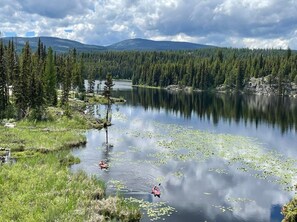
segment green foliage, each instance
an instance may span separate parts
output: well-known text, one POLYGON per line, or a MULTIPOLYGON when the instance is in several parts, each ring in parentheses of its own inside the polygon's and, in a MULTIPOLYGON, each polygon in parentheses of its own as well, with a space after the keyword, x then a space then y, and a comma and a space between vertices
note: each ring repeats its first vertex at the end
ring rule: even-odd
POLYGON ((3 117, 8 106, 9 102, 9 97, 8 88, 7 81, 8 83, 8 78, 7 73, 5 69, 5 60, 4 55, 5 57, 4 50, 2 39, 0 42, 0 118, 3 117))
POLYGON ((289 130, 297 130, 297 121, 295 101, 276 96, 266 97, 261 97, 254 95, 249 95, 250 100, 244 95, 233 93, 235 94, 227 94, 207 92, 195 93, 167 93, 166 91, 155 89, 148 90, 140 87, 135 92, 134 90, 132 98, 130 92, 123 92, 121 93, 127 101, 133 105, 137 105, 140 104, 145 107, 150 107, 157 110, 161 108, 169 112, 178 112, 183 118, 190 118, 194 116, 204 117, 216 124, 221 118, 227 121, 238 120, 243 119, 248 120, 256 125, 260 122, 264 121, 272 125, 277 125, 283 133, 289 130), (256 96, 261 106, 252 106, 253 102, 256 96), (275 107, 267 112, 263 107, 275 107), (212 114, 210 119, 210 113, 212 114))
POLYGON ((72 65, 70 56, 69 55, 65 57, 67 58, 62 59, 63 63, 61 64, 64 64, 62 68, 60 69, 63 71, 62 84, 62 90, 61 105, 63 106, 67 104, 69 99, 69 94, 71 87, 72 69, 72 65))
POLYGON ((283 206, 282 211, 283 216, 284 214, 284 220, 283 218, 282 222, 296 222, 297 220, 297 197, 294 198, 287 204, 283 206))
POLYGON ((104 82, 105 86, 104 84, 104 90, 103 95, 107 100, 107 106, 108 106, 107 108, 105 120, 105 125, 110 125, 110 120, 109 115, 111 108, 111 96, 112 88, 114 85, 112 78, 112 75, 110 74, 109 73, 106 77, 106 81, 104 82))
POLYGON ((88 82, 88 92, 90 93, 94 93, 95 81, 95 69, 94 67, 90 67, 89 69, 88 82))
POLYGON ((93 201, 91 211, 93 212, 90 217, 90 221, 120 221, 127 222, 140 221, 141 215, 138 205, 134 204, 133 202, 129 202, 122 198, 115 196, 117 197, 110 197, 106 199, 104 199, 100 201, 93 201), (98 214, 104 216, 104 217, 100 219, 98 218, 98 214))
POLYGON ((104 83, 104 89, 103 96, 109 101, 111 97, 112 87, 113 89, 114 84, 112 79, 112 75, 110 74, 109 73, 106 77, 106 81, 104 83))
MULTIPOLYGON (((251 77, 264 77, 269 76, 270 85, 276 84, 279 94, 286 94, 286 84, 296 80, 297 71, 297 56, 295 51, 287 50, 260 49, 256 50, 242 49, 214 48, 202 49, 191 51, 141 52, 134 51, 126 52, 77 53, 75 49, 66 54, 55 55, 50 47, 47 54, 43 44, 39 39, 37 51, 32 53, 29 43, 25 44, 19 59, 15 52, 14 43, 9 41, 8 46, 1 48, 0 84, 0 90, 1 102, 0 107, 2 118, 8 114, 4 111, 10 103, 16 108, 18 118, 26 117, 31 110, 41 106, 57 105, 58 99, 63 107, 69 102, 70 92, 72 90, 77 93, 77 98, 85 99, 84 79, 88 79, 89 87, 88 91, 93 93, 96 79, 102 80, 104 76, 110 75, 120 79, 132 79, 133 85, 142 85, 156 87, 165 87, 169 85, 191 86, 195 89, 208 90, 225 85, 225 88, 231 89, 242 90, 251 77), (13 95, 8 97, 7 89, 9 85, 13 85, 13 95), (61 96, 57 97, 57 87, 61 87, 62 91, 61 96)), ((109 93, 111 89, 105 89, 106 98, 110 97, 109 93)))
POLYGON ((86 139, 80 130, 89 128, 91 124, 88 119, 75 112, 71 118, 66 117, 63 110, 55 109, 51 109, 46 111, 48 118, 56 121, 33 121, 25 120, 17 123, 17 127, 8 129, 0 125, 0 147, 10 148, 14 151, 15 150, 33 150, 45 153, 50 151, 66 149, 85 143, 86 139))
MULTIPOLYGON (((200 49, 193 51, 149 52, 108 52, 92 54, 88 53, 82 54, 83 62, 91 69, 100 66, 100 75, 107 75, 109 72, 113 76, 122 79, 132 79, 132 85, 144 85, 165 87, 173 84, 175 85, 192 86, 196 89, 211 89, 224 84, 233 89, 241 90, 251 77, 264 77, 273 74, 279 79, 277 75, 283 72, 281 82, 282 83, 296 76, 294 73, 297 68, 296 62, 297 58, 296 52, 288 50, 261 49, 255 50, 244 49, 214 48, 200 49)), ((95 79, 100 79, 99 72, 95 74, 95 79)), ((87 77, 90 73, 85 74, 87 77)))
POLYGON ((49 50, 48 48, 48 53, 46 58, 45 71, 44 80, 45 92, 45 96, 48 104, 51 105, 57 105, 57 96, 56 85, 57 83, 55 66, 54 62, 53 51, 50 46, 49 50))
POLYGON ((30 84, 29 86, 30 80, 30 76, 32 72, 31 59, 31 50, 28 42, 27 42, 22 52, 20 65, 21 63, 19 75, 15 80, 14 83, 14 90, 15 102, 18 109, 18 118, 22 118, 27 114, 27 110, 29 102, 30 95, 30 84))

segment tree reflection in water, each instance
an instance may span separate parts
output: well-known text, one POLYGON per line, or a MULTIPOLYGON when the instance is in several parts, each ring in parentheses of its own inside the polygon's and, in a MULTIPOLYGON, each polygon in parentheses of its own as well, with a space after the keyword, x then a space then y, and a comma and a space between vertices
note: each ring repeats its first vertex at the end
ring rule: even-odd
POLYGON ((161 107, 167 112, 172 112, 179 115, 184 118, 189 119, 194 115, 196 115, 201 119, 207 119, 212 121, 214 125, 218 124, 220 119, 228 122, 233 121, 237 123, 243 121, 246 125, 248 122, 255 123, 256 127, 261 123, 267 123, 273 127, 279 127, 282 133, 293 130, 297 131, 297 99, 288 97, 260 95, 248 95, 221 93, 199 92, 188 93, 182 92, 169 92, 165 90, 138 88, 133 88, 133 93, 129 90, 119 92, 115 91, 113 96, 117 97, 122 96, 127 100, 127 104, 134 106, 140 105, 146 109, 153 109, 160 110, 161 107))

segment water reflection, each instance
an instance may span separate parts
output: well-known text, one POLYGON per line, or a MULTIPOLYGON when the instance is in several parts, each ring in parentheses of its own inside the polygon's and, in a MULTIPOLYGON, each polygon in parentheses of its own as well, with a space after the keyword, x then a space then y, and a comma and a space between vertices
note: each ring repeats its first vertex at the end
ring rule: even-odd
MULTIPOLYGON (((124 97, 128 103, 124 105, 113 105, 112 126, 100 131, 96 130, 87 131, 88 142, 85 148, 72 151, 81 159, 81 164, 72 166, 73 170, 84 169, 87 173, 97 175, 107 181, 115 180, 122 181, 126 187, 123 191, 125 195, 139 198, 154 202, 159 201, 166 201, 177 210, 167 221, 277 221, 281 221, 280 206, 289 201, 293 194, 281 190, 278 185, 256 178, 249 173, 238 170, 236 165, 229 165, 223 159, 211 158, 204 161, 192 161, 171 160, 164 164, 159 165, 152 162, 151 154, 161 151, 158 145, 158 135, 159 129, 154 122, 179 125, 210 132, 246 136, 255 138, 267 148, 272 149, 288 157, 297 158, 296 146, 297 142, 296 132, 297 122, 297 100, 284 97, 251 96, 201 93, 186 94, 182 93, 169 93, 163 90, 144 89, 140 88, 130 89, 125 82, 125 90, 113 90, 113 97, 124 97), (153 197, 150 193, 152 186, 158 182, 162 184, 161 188, 162 194, 161 199, 153 197), (101 158, 109 161, 110 167, 108 171, 101 171, 98 167, 98 162, 101 158), (142 134, 148 131, 152 133, 149 135, 142 134), (112 143, 113 147, 105 146, 112 143)), ((107 107, 98 105, 89 109, 96 117, 101 118, 105 116, 107 107)), ((147 221, 150 219, 144 216, 143 221, 147 221)), ((110 186, 107 192, 113 192, 110 186)))
MULTIPOLYGON (((80 156, 81 164, 73 166, 73 171, 81 168, 92 174, 98 175, 106 181, 115 180, 123 181, 126 187, 126 194, 151 201, 160 201, 158 197, 154 199, 150 193, 152 186, 158 182, 162 182, 162 192, 161 201, 167 201, 172 206, 178 211, 165 220, 170 221, 277 221, 282 217, 278 206, 282 205, 290 200, 291 194, 281 190, 279 186, 256 178, 245 172, 239 171, 235 165, 231 166, 224 161, 216 158, 212 158, 202 162, 192 161, 182 161, 172 160, 163 165, 152 164, 150 154, 158 152, 157 137, 143 136, 137 132, 149 131, 156 134, 159 130, 153 122, 160 121, 167 123, 183 124, 197 128, 205 128, 214 130, 212 125, 201 121, 196 124, 200 118, 193 118, 184 120, 171 113, 167 113, 166 109, 153 109, 148 112, 140 106, 128 104, 117 108, 113 115, 113 125, 106 130, 92 130, 87 133, 88 142, 84 149, 75 150, 74 155, 80 156), (107 172, 101 171, 95 166, 99 159, 109 159, 111 167, 107 172), (112 152, 106 152, 106 142, 114 145, 112 152), (211 169, 222 169, 217 172, 211 169)), ((288 141, 292 143, 296 138, 290 140, 286 137, 282 136, 272 140, 288 141)), ((245 126, 231 126, 232 130, 238 132, 238 128, 244 131, 245 126)), ((280 151, 287 152, 286 147, 281 145, 280 151)), ((267 135, 268 130, 262 125, 260 127, 267 135)), ((222 132, 229 126, 225 124, 222 132)), ((252 133, 248 130, 242 134, 252 133)), ((105 110, 103 106, 97 109, 105 110)), ((223 123, 220 119, 218 126, 223 123)))
POLYGON ((137 106, 141 105, 146 110, 152 109, 157 110, 164 109, 167 113, 177 114, 184 118, 189 119, 195 116, 210 120, 211 120, 215 126, 221 120, 228 122, 234 121, 238 124, 241 120, 245 124, 252 122, 257 127, 262 124, 268 124, 274 127, 279 127, 282 133, 292 130, 297 131, 297 99, 285 97, 271 96, 248 95, 228 94, 200 93, 192 93, 190 94, 181 92, 175 93, 169 93, 164 90, 138 88, 134 88, 131 94, 131 90, 121 91, 115 91, 114 95, 124 97, 127 101, 128 105, 137 106))

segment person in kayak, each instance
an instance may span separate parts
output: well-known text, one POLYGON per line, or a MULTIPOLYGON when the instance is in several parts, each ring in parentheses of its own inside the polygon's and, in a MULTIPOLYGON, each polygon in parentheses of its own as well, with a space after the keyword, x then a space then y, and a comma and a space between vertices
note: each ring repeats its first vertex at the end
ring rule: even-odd
POLYGON ((99 167, 102 169, 107 169, 108 168, 108 164, 102 160, 99 162, 99 167))
MULTIPOLYGON (((157 195, 160 199, 161 191, 160 193, 160 188, 159 187, 155 185, 152 190, 152 194, 156 197, 157 195)), ((159 186, 161 185, 160 183, 159 186)))

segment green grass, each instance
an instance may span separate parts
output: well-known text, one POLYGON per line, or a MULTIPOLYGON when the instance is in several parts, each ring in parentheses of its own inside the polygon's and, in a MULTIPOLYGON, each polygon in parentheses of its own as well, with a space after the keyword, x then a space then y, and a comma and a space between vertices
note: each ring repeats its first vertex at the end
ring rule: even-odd
POLYGON ((6 128, 0 125, 0 147, 5 149, 10 148, 12 152, 12 157, 16 158, 16 163, 0 165, 0 221, 20 221, 24 222, 45 221, 91 221, 95 218, 105 221, 117 220, 130 221, 138 221, 140 217, 139 209, 132 203, 123 204, 122 197, 115 202, 117 210, 116 213, 109 208, 95 210, 103 203, 113 201, 113 197, 105 198, 105 183, 94 177, 90 177, 83 172, 75 173, 71 173, 68 166, 79 162, 79 159, 71 155, 69 149, 87 141, 84 134, 85 130, 94 126, 93 119, 84 115, 78 111, 73 112, 73 106, 80 108, 83 104, 72 103, 70 107, 70 112, 66 116, 64 110, 57 108, 50 108, 47 113, 48 117, 48 121, 43 121, 39 122, 26 120, 17 122, 15 128, 6 128))
POLYGON ((132 85, 133 87, 144 88, 156 89, 160 89, 163 87, 158 86, 154 86, 144 85, 132 85))
POLYGON ((17 151, 31 151, 29 150, 44 152, 44 153, 52 151, 68 149, 85 143, 86 139, 84 134, 85 130, 95 126, 95 121, 88 117, 77 111, 71 113, 70 117, 66 116, 64 111, 62 109, 50 107, 47 112, 48 121, 32 121, 24 120, 16 123, 16 128, 5 128, 4 126, 0 126, 0 147, 6 148, 10 148, 12 152, 17 151))
POLYGON ((42 152, 46 152, 65 149, 68 148, 85 143, 86 139, 82 131, 77 128, 80 123, 76 121, 70 120, 62 120, 58 122, 44 122, 40 123, 24 122, 19 122, 15 128, 8 128, 0 127, 0 147, 6 148, 10 148, 13 152, 15 151, 34 150, 42 152))
POLYGON ((14 164, 10 165, 6 164, 1 166, 0 177, 0 196, 1 200, 0 211, 0 221, 82 221, 86 217, 88 207, 94 197, 103 198, 105 188, 104 183, 94 178, 89 178, 86 174, 82 172, 75 174, 71 174, 66 166, 60 161, 67 156, 67 151, 47 154, 39 154, 34 157, 21 159, 14 164))
POLYGON ((103 199, 99 201, 93 201, 92 203, 92 207, 90 208, 92 212, 90 218, 91 221, 98 221, 102 220, 101 216, 107 221, 113 220, 116 221, 125 221, 129 222, 138 221, 140 220, 141 216, 139 209, 139 205, 131 202, 128 202, 123 198, 116 196, 114 197, 110 197, 106 199, 103 199))
POLYGON ((60 152, 54 152, 46 154, 36 153, 34 157, 20 159, 14 164, 5 164, 1 166, 0 175, 0 197, 1 201, 0 208, 0 221, 20 221, 24 222, 45 221, 92 221, 96 218, 101 218, 101 221, 109 221, 113 219, 124 221, 138 221, 140 218, 140 212, 138 206, 132 203, 128 203, 121 198, 117 197, 111 197, 105 198, 105 183, 94 177, 90 177, 84 172, 70 173, 65 160, 71 160, 75 158, 67 151, 60 152))
MULTIPOLYGON (((107 98, 101 95, 96 94, 92 95, 94 94, 87 94, 87 100, 89 104, 99 104, 97 103, 103 104, 107 104, 108 102, 107 98)), ((125 99, 121 97, 119 98, 111 97, 111 102, 114 103, 124 103, 125 101, 125 99)))

